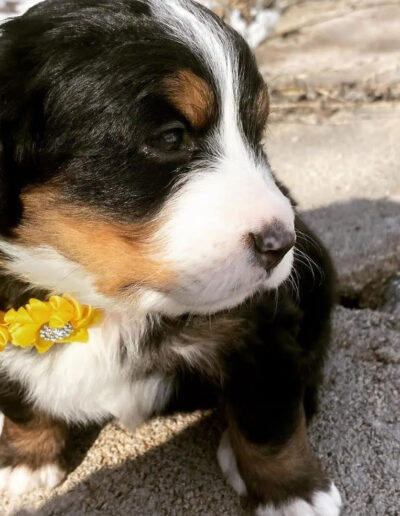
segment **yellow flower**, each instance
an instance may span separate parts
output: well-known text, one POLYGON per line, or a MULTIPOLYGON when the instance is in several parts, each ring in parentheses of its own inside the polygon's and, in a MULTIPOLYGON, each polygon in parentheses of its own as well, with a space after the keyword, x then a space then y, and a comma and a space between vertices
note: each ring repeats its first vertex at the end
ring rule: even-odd
MULTIPOLYGON (((10 340, 12 344, 23 348, 35 346, 39 353, 43 353, 52 347, 55 342, 87 342, 89 337, 87 327, 100 319, 101 312, 92 308, 91 306, 82 305, 70 295, 66 294, 62 296, 53 296, 46 302, 35 299, 31 299, 27 305, 16 310, 12 309, 7 312, 4 317, 5 327, 11 336, 10 340), (51 329, 62 328, 68 324, 72 325, 73 331, 68 337, 57 339, 53 342, 41 338, 40 333, 41 328, 46 324, 51 329)), ((0 347, 2 342, 1 332, 0 334, 0 347)))
POLYGON ((5 313, 4 312, 0 312, 0 352, 4 350, 7 344, 11 339, 11 337, 7 326, 4 322, 4 317, 5 313))

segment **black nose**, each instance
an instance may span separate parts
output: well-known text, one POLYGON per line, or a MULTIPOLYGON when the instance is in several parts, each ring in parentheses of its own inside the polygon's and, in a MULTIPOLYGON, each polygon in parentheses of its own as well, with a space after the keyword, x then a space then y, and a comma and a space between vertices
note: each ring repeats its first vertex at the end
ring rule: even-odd
POLYGON ((290 249, 294 246, 296 239, 294 231, 289 230, 281 223, 276 222, 265 227, 259 233, 250 233, 251 244, 257 259, 260 265, 267 270, 270 270, 278 265, 290 249))

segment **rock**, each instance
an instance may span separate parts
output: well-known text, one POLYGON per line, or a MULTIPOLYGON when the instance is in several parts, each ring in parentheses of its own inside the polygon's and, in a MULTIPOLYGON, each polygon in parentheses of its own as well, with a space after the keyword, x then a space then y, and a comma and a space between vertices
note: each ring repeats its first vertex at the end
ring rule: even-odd
POLYGON ((279 18, 279 11, 275 4, 278 3, 274 0, 196 0, 200 3, 213 10, 216 14, 222 18, 244 37, 250 46, 255 49, 271 33, 279 18))
POLYGON ((338 271, 340 293, 344 296, 357 298, 361 306, 378 306, 383 286, 387 279, 400 270, 400 144, 400 106, 383 103, 346 112, 342 111, 328 117, 318 114, 305 118, 300 115, 289 123, 279 122, 271 123, 267 134, 266 145, 272 166, 278 176, 290 189, 306 219, 332 252, 338 271))
POLYGON ((400 273, 391 277, 386 283, 383 291, 381 304, 380 304, 379 308, 384 312, 390 313, 400 318, 400 273))
POLYGON ((333 322, 333 344, 326 370, 320 413, 312 425, 310 433, 314 444, 343 497, 344 505, 342 516, 366 515, 370 516, 397 515, 399 506, 398 473, 400 469, 400 425, 398 416, 400 409, 400 325, 398 319, 368 310, 348 310, 340 307, 336 310, 333 322))
POLYGON ((377 103, 346 111, 341 110, 332 115, 327 115, 322 112, 316 111, 311 115, 304 116, 299 112, 295 118, 289 120, 273 121, 269 124, 266 137, 266 147, 273 167, 281 179, 289 184, 302 210, 314 209, 336 202, 346 202, 353 198, 370 199, 386 198, 400 202, 400 104, 377 103))
POLYGON ((331 252, 338 272, 339 292, 342 298, 354 300, 355 306, 375 308, 379 305, 383 287, 388 278, 400 269, 400 210, 398 204, 387 199, 369 200, 360 198, 341 203, 334 203, 326 207, 310 211, 303 214, 305 219, 321 238, 331 252))
POLYGON ((301 100, 348 101, 352 102, 379 99, 400 100, 400 33, 398 21, 400 17, 400 4, 383 0, 359 0, 355 2, 347 0, 307 0, 303 2, 297 2, 287 10, 276 27, 275 36, 268 40, 258 49, 256 54, 263 73, 269 83, 274 101, 282 103, 289 103, 301 100))

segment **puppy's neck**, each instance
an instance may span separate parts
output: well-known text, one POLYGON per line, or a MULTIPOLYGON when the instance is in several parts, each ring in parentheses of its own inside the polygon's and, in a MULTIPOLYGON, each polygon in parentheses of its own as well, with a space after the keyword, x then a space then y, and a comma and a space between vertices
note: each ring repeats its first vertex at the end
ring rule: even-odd
POLYGON ((0 309, 17 308, 24 305, 33 297, 44 301, 48 299, 50 295, 72 294, 82 304, 90 305, 104 311, 107 328, 111 325, 119 328, 122 333, 126 333, 125 340, 130 341, 134 335, 134 341, 138 342, 138 336, 152 333, 159 326, 162 321, 174 319, 176 324, 185 319, 182 310, 172 311, 168 317, 159 314, 165 313, 162 294, 156 292, 144 291, 130 302, 123 302, 106 296, 99 292, 92 277, 82 266, 71 261, 50 247, 28 248, 2 240, 0 244, 0 276, 1 280, 0 291, 0 309))
POLYGON ((119 310, 116 301, 101 294, 95 286, 93 278, 84 270, 82 266, 68 259, 50 247, 45 246, 33 248, 28 248, 2 240, 0 244, 0 250, 3 258, 1 263, 3 274, 9 278, 7 282, 14 285, 21 294, 23 290, 30 292, 29 297, 36 297, 42 299, 50 294, 56 294, 71 293, 83 304, 91 305, 97 308, 109 311, 119 310), (39 295, 32 296, 32 292, 39 291, 39 295))

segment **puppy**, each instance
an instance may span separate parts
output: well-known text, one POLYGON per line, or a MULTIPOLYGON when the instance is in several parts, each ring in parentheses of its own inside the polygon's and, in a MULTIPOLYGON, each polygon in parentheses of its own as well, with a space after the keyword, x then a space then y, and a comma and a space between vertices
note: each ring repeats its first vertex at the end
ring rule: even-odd
POLYGON ((33 347, 22 348, 8 344, 0 354, 0 405, 4 422, 0 442, 0 488, 19 493, 39 487, 53 487, 64 479, 66 444, 71 425, 118 419, 132 429, 152 416, 222 404, 227 426, 217 454, 222 471, 237 493, 247 497, 257 515, 339 515, 340 495, 322 470, 307 441, 306 424, 315 409, 317 391, 329 335, 333 274, 328 255, 297 215, 287 190, 274 179, 262 143, 269 107, 267 90, 248 46, 240 36, 201 5, 184 0, 48 0, 3 26, 0 42, 0 147, 1 271, 0 298, 2 310, 22 308, 32 297, 45 302, 52 294, 71 294, 80 302, 102 311, 102 319, 89 328, 89 341, 57 343, 42 355, 33 347))

